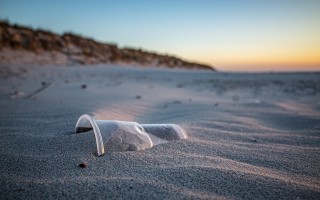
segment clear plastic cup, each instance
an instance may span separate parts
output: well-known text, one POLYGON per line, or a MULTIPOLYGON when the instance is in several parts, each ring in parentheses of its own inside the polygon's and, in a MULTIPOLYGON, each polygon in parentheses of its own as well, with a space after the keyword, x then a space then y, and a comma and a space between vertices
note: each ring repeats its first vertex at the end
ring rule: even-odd
POLYGON ((95 137, 97 149, 97 155, 100 156, 104 154, 106 149, 109 151, 134 151, 147 149, 159 144, 174 140, 187 139, 187 135, 183 129, 179 125, 173 124, 139 124, 135 122, 126 121, 108 120, 97 120, 89 115, 85 114, 80 116, 76 124, 75 131, 77 133, 87 132, 88 131, 93 130, 95 137))
POLYGON ((150 137, 155 145, 160 144, 165 142, 174 140, 187 139, 187 135, 185 131, 179 125, 173 124, 141 124, 145 131, 150 137))

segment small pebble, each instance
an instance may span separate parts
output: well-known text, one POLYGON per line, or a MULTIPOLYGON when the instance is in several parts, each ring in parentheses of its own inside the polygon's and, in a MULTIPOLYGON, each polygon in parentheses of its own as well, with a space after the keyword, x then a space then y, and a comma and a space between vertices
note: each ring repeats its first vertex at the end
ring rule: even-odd
POLYGON ((86 163, 83 163, 79 164, 79 167, 84 168, 88 167, 87 166, 87 164, 86 163))
POLYGON ((88 85, 85 84, 81 85, 81 87, 82 89, 86 89, 88 87, 86 86, 88 85))
POLYGON ((177 86, 175 87, 179 88, 183 88, 185 86, 182 84, 177 84, 177 86))
POLYGON ((138 96, 137 94, 136 99, 141 99, 142 98, 139 94, 138 96))

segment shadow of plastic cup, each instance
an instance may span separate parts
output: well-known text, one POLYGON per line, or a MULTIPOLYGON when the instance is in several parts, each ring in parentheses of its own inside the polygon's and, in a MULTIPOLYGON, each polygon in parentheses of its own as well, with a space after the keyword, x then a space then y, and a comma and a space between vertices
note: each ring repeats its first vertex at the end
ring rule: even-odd
POLYGON ((161 144, 173 140, 187 139, 187 135, 183 129, 179 126, 175 124, 143 124, 141 125, 135 122, 126 121, 108 120, 97 120, 89 115, 85 114, 80 116, 76 124, 75 131, 77 133, 87 132, 88 131, 93 130, 95 137, 97 149, 97 155, 100 156, 105 153, 105 147, 109 151, 135 151, 147 149, 159 144, 161 144))

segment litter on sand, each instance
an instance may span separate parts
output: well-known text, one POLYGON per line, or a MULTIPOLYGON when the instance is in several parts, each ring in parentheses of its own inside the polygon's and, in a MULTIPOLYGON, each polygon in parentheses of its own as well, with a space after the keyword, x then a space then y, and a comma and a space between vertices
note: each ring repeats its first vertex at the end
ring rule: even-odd
POLYGON ((187 139, 187 135, 183 128, 178 125, 174 124, 140 124, 136 122, 127 121, 107 120, 97 120, 93 117, 87 114, 83 114, 85 115, 80 116, 76 124, 75 131, 77 133, 87 132, 93 130, 95 137, 97 149, 97 155, 99 156, 103 155, 107 151, 133 151, 144 150, 152 147, 156 145, 168 142, 174 140, 187 139))

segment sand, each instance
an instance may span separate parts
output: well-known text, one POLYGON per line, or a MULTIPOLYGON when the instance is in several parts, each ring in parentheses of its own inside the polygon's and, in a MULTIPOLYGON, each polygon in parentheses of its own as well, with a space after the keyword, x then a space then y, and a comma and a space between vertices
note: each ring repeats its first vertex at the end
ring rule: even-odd
POLYGON ((24 66, 2 66, 0 72, 0 199, 64 199, 68 198, 93 199, 320 199, 320 73, 274 73, 258 74, 218 73, 203 71, 193 71, 109 66, 70 66, 48 67, 24 66), (78 117, 85 113, 93 115, 100 119, 132 120, 141 123, 175 123, 181 125, 190 137, 186 140, 173 141, 142 151, 108 152, 102 157, 95 156, 96 147, 93 132, 75 134, 74 127, 78 117))

